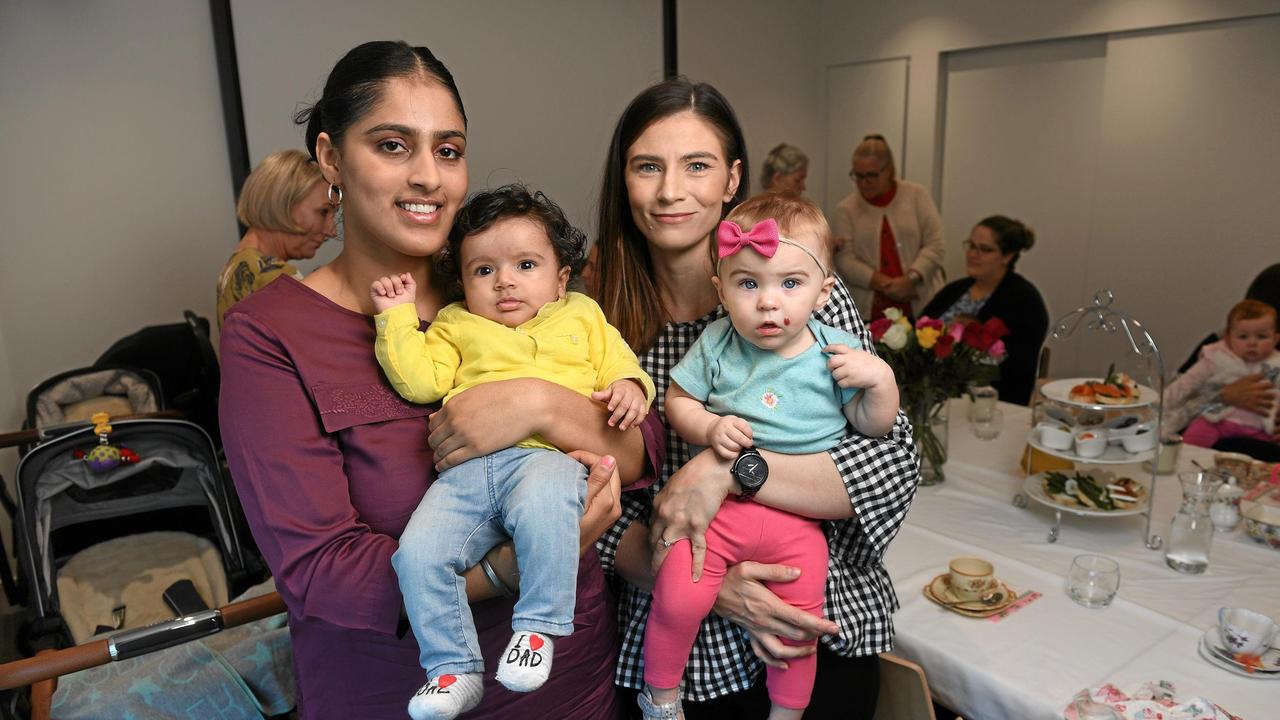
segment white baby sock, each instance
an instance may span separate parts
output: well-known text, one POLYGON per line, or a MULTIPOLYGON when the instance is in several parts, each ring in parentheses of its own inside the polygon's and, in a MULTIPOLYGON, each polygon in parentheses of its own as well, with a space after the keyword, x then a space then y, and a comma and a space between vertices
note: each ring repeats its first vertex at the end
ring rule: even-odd
POLYGON ((483 694, 483 684, 482 673, 468 673, 464 674, 445 674, 429 679, 412 697, 408 706, 408 713, 413 720, 451 720, 460 714, 474 708, 479 704, 483 694))
POLYGON ((529 692, 542 686, 548 678, 551 670, 554 643, 551 637, 540 633, 526 632, 516 632, 512 637, 499 661, 496 676, 497 680, 510 690, 518 692, 529 692))

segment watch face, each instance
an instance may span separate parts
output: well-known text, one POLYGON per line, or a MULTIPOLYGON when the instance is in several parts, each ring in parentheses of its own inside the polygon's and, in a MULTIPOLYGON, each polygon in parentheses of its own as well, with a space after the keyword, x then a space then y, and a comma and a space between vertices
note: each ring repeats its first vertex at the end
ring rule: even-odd
POLYGON ((768 476, 768 467, 762 457, 748 455, 740 458, 737 463, 735 470, 741 484, 746 488, 758 487, 764 483, 768 476))

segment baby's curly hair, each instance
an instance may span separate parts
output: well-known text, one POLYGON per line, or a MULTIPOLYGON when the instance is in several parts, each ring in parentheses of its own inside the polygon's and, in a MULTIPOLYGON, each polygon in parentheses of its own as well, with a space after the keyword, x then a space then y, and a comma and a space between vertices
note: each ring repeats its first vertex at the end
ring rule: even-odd
POLYGON ((450 281, 455 295, 461 295, 461 269, 459 260, 462 243, 468 236, 484 231, 500 220, 513 217, 530 219, 543 227, 555 252, 560 267, 570 267, 571 278, 577 277, 585 265, 586 255, 586 235, 569 222, 561 208, 541 191, 531 192, 524 184, 512 183, 493 190, 481 191, 472 195, 460 209, 448 237, 447 246, 436 260, 439 276, 450 281))

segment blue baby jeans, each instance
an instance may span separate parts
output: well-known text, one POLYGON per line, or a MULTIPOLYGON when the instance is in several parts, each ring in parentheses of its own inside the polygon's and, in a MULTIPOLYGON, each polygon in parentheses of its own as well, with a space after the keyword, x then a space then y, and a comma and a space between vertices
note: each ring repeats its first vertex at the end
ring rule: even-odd
POLYGON ((473 566, 494 546, 513 538, 520 572, 520 590, 512 620, 512 629, 563 637, 572 633, 579 557, 579 521, 585 505, 587 468, 563 453, 544 449, 512 447, 461 464, 443 472, 429 488, 410 520, 392 558, 410 622, 420 647, 420 663, 429 677, 485 671, 461 572, 473 566))

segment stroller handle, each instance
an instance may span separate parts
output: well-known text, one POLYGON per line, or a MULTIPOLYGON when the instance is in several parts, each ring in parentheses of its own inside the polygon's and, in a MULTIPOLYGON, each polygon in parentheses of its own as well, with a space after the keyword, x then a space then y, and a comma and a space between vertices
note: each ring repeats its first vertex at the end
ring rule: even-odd
POLYGON ((34 657, 21 659, 0 666, 0 690, 17 688, 82 670, 141 655, 179 644, 283 612, 287 608, 278 593, 273 592, 214 609, 124 632, 111 637, 56 651, 43 652, 34 657))
MULTIPOLYGON (((87 420, 39 428, 32 428, 24 430, 6 433, 0 433, 0 449, 24 445, 32 445, 45 439, 51 431, 64 431, 94 426, 92 422, 87 420)), ((184 415, 183 411, 173 410, 163 410, 159 411, 113 417, 112 421, 143 419, 182 419, 184 415)))

